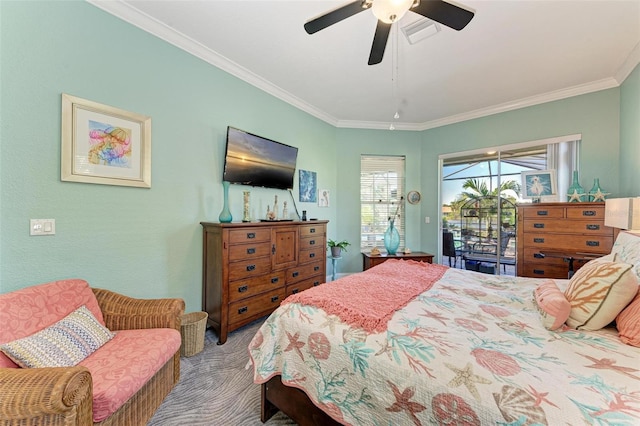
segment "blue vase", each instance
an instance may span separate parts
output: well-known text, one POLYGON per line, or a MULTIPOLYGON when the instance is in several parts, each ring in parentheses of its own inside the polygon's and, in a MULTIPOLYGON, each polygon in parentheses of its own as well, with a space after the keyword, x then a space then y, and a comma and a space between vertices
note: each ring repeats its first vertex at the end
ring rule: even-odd
POLYGON ((230 183, 226 181, 223 181, 224 199, 224 203, 223 208, 219 216, 219 221, 222 223, 230 223, 232 220, 232 216, 230 211, 228 202, 229 188, 230 183))
POLYGON ((567 192, 567 202, 581 202, 588 201, 588 195, 584 189, 580 184, 578 178, 578 171, 573 170, 573 178, 572 183, 567 192))
POLYGON ((399 247, 400 243, 400 235, 397 229, 394 225, 394 220, 389 220, 389 226, 385 232, 384 237, 384 243, 386 250, 389 255, 395 255, 399 247))

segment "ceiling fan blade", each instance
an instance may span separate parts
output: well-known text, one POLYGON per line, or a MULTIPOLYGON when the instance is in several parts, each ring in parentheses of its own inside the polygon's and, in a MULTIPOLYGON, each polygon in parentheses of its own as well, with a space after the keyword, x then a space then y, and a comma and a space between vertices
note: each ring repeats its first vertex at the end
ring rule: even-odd
POLYGON ((378 20, 370 54, 368 65, 374 65, 379 63, 382 61, 387 43, 392 24, 387 24, 379 20, 378 20))
POLYGON ((363 5, 363 0, 357 0, 338 8, 308 22, 303 26, 308 34, 312 34, 365 10, 369 8, 370 6, 363 5))
POLYGON ((469 10, 442 0, 421 0, 418 5, 410 10, 444 25, 459 31, 463 29, 471 20, 474 16, 474 12, 469 10))

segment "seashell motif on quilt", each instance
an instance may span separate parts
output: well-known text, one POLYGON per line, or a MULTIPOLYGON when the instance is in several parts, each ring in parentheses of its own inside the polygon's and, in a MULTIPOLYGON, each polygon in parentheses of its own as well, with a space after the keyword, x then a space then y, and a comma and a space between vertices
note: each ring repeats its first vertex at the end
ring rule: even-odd
POLYGON ((361 328, 349 328, 345 330, 344 329, 342 334, 343 342, 347 343, 352 340, 358 342, 363 342, 367 339, 367 334, 365 330, 361 328))
POLYGON ((500 411, 507 422, 514 422, 518 421, 518 424, 527 425, 539 424, 543 425, 547 425, 546 416, 543 409, 536 404, 535 398, 524 390, 510 385, 504 385, 501 390, 501 393, 493 393, 494 400, 500 411), (523 423, 521 419, 526 419, 523 423))
POLYGON ((476 348, 471 353, 475 358, 478 364, 493 373, 500 376, 513 376, 517 374, 521 371, 521 368, 517 362, 510 356, 497 351, 480 348, 476 348))
POLYGON ((471 406, 461 397, 457 395, 448 393, 441 393, 434 396, 431 402, 432 408, 433 416, 439 425, 451 425, 474 426, 481 426, 481 421, 471 406))

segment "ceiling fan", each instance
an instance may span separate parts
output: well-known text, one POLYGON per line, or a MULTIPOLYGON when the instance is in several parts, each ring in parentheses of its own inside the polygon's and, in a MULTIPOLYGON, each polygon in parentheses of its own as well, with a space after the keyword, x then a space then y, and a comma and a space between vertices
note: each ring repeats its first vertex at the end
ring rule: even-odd
POLYGON ((406 12, 410 10, 434 21, 459 31, 470 22, 474 15, 472 11, 442 0, 356 0, 307 22, 304 27, 308 34, 313 34, 334 24, 370 8, 378 20, 368 63, 370 65, 375 65, 382 61, 389 34, 393 23, 401 19, 406 12))

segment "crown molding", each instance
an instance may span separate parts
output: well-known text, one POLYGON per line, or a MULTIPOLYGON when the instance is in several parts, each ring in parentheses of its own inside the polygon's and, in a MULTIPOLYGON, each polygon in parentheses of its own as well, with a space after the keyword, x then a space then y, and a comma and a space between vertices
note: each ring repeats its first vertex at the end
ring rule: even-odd
MULTIPOLYGON (((85 0, 90 4, 175 46, 285 102, 337 128, 350 128, 388 130, 391 122, 380 122, 341 120, 319 109, 223 56, 161 22, 153 18, 121 0, 85 0)), ((394 123, 395 130, 421 131, 448 125, 549 102, 619 86, 640 62, 640 43, 632 51, 614 77, 605 79, 497 105, 422 123, 394 123)))

